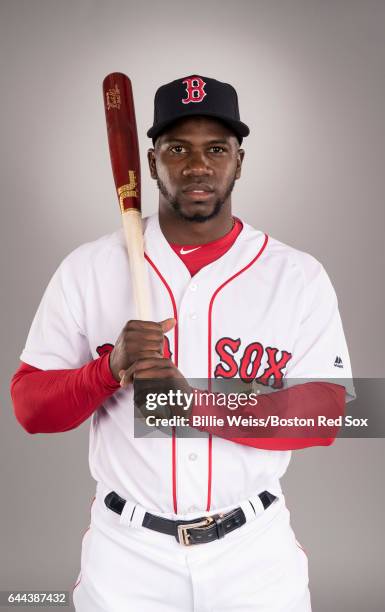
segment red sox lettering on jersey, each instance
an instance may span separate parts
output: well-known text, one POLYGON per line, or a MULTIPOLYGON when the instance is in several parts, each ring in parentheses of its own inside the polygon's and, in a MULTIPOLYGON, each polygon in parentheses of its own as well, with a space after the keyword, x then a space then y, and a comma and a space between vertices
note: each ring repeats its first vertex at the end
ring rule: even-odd
POLYGON ((267 385, 270 384, 275 389, 283 387, 283 382, 284 370, 292 355, 287 351, 278 349, 274 347, 268 347, 264 348, 260 342, 256 341, 249 344, 245 349, 238 362, 235 357, 241 345, 241 340, 227 337, 223 337, 216 343, 215 348, 220 360, 214 371, 215 378, 233 378, 238 375, 244 382, 249 383, 255 379, 258 383, 267 385), (262 359, 266 352, 268 365, 259 375, 262 359), (272 383, 269 382, 272 377, 272 383), (281 353, 280 357, 276 356, 281 353))

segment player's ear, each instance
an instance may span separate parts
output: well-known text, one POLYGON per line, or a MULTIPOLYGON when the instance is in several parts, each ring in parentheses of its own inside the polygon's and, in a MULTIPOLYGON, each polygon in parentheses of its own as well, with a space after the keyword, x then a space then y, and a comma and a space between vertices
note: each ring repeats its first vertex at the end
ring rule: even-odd
POLYGON ((237 179, 240 178, 241 174, 241 169, 243 161, 245 155, 245 151, 242 149, 238 149, 237 156, 237 165, 235 178, 237 179))
POLYGON ((155 152, 154 148, 150 148, 147 153, 147 157, 150 171, 151 178, 155 179, 156 180, 158 178, 156 168, 155 156, 155 152))

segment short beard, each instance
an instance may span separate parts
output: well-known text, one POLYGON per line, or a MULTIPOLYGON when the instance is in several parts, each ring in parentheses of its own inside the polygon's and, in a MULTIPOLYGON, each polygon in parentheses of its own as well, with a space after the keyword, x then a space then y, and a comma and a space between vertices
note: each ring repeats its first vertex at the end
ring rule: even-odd
POLYGON ((168 202, 179 217, 187 221, 191 222, 204 223, 216 217, 220 212, 225 202, 232 192, 234 187, 236 178, 235 175, 222 198, 218 198, 215 203, 213 211, 207 215, 195 214, 191 216, 186 215, 181 209, 180 203, 177 198, 173 198, 159 178, 157 178, 157 185, 160 192, 168 202))

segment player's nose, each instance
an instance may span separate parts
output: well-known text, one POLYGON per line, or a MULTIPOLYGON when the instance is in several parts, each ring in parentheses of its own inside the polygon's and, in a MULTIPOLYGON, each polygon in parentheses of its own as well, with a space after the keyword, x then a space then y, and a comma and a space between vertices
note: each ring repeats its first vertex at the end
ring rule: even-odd
POLYGON ((201 176, 212 175, 213 171, 211 167, 208 159, 204 152, 200 151, 191 152, 191 153, 186 161, 186 164, 183 170, 183 176, 201 176))

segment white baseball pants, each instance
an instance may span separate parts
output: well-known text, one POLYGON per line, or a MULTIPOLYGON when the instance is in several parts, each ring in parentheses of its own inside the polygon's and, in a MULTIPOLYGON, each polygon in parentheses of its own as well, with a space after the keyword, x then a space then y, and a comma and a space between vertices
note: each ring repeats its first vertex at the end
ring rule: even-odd
POLYGON ((130 519, 134 506, 127 502, 121 516, 107 508, 104 503, 104 496, 110 491, 99 488, 91 510, 91 524, 83 539, 81 558, 81 571, 72 595, 76 612, 311 612, 310 594, 308 587, 308 563, 306 555, 297 542, 290 524, 290 515, 282 495, 265 510, 257 497, 251 497, 256 515, 248 501, 240 503, 247 518, 247 523, 221 539, 206 544, 184 547, 174 537, 143 528, 141 522, 146 510, 136 506, 132 523, 130 519))

